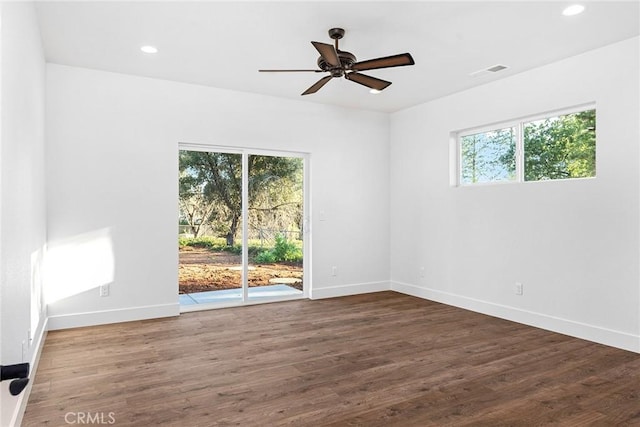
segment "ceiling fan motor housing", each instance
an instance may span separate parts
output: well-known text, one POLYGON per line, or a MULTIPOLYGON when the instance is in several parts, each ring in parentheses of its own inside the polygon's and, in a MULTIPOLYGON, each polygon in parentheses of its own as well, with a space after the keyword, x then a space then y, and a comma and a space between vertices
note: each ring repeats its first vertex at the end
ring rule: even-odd
POLYGON ((318 66, 321 70, 330 72, 333 77, 341 77, 344 73, 345 70, 349 70, 353 64, 357 62, 355 55, 349 52, 337 50, 338 57, 341 63, 341 67, 334 67, 326 62, 322 56, 318 58, 317 63, 318 66))

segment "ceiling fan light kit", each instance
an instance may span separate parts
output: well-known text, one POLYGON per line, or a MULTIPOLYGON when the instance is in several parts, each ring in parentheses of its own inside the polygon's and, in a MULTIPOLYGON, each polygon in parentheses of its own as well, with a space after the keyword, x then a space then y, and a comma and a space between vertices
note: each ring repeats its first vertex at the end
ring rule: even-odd
POLYGON ((263 69, 258 72, 325 72, 329 74, 318 81, 301 94, 306 95, 315 93, 333 78, 343 77, 347 80, 360 84, 378 92, 383 90, 393 83, 363 74, 361 71, 401 66, 414 65, 415 63, 411 55, 406 53, 357 62, 356 56, 350 52, 340 50, 338 41, 344 37, 345 30, 341 28, 331 28, 328 32, 330 37, 335 41, 335 45, 312 41, 311 43, 321 55, 316 62, 319 69, 287 69, 271 70, 263 69))

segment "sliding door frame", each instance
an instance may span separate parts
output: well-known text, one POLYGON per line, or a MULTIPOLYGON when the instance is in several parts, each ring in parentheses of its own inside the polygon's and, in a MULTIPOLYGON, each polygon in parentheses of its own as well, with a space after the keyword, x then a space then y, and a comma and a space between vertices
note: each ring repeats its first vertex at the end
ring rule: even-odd
POLYGON ((311 294, 311 227, 310 214, 311 210, 310 195, 310 153, 281 150, 273 150, 191 143, 178 143, 178 150, 210 152, 242 155, 242 284, 242 297, 239 301, 181 306, 180 313, 204 310, 285 301, 309 298, 311 294), (301 158, 303 162, 303 288, 303 294, 298 296, 282 297, 254 300, 249 299, 248 290, 249 259, 248 254, 248 222, 249 176, 248 159, 252 155, 301 158))

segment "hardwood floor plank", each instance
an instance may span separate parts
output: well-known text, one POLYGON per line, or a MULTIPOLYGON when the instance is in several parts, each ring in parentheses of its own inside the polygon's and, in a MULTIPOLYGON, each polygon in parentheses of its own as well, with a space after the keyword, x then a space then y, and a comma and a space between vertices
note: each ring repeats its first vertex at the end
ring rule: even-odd
POLYGON ((116 426, 128 426, 437 426, 640 425, 640 355, 392 292, 385 292, 325 300, 288 302, 183 314, 177 317, 49 332, 22 425, 26 426, 66 426, 65 415, 80 412, 114 417, 116 426))

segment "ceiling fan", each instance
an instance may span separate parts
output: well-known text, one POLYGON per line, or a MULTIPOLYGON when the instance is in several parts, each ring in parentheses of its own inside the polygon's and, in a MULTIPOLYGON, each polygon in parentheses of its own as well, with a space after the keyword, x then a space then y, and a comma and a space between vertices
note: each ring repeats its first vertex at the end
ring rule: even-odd
POLYGON ((333 78, 343 77, 348 80, 358 83, 377 91, 381 91, 393 83, 360 73, 361 71, 411 65, 415 63, 411 55, 406 53, 357 62, 355 55, 349 52, 338 50, 338 40, 344 37, 345 30, 341 28, 333 28, 328 31, 329 37, 335 40, 335 45, 312 41, 312 44, 320 54, 317 63, 319 69, 262 69, 258 72, 328 72, 329 74, 318 81, 301 94, 306 95, 315 93, 333 78))

